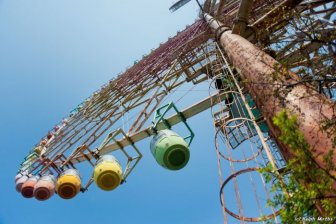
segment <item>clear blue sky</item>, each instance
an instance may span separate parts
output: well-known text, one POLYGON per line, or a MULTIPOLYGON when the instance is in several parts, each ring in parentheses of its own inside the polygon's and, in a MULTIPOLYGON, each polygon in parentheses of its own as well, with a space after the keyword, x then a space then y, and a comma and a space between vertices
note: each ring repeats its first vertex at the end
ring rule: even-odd
POLYGON ((36 142, 57 122, 79 103, 115 75, 146 53, 195 20, 198 12, 196 2, 191 2, 180 10, 172 14, 168 10, 172 0, 112 1, 60 0, 56 1, 46 0, 0 0, 0 153, 0 164, 2 169, 0 175, 0 224, 33 223, 108 223, 131 224, 137 223, 152 224, 213 224, 222 222, 222 215, 219 200, 218 172, 213 140, 213 129, 208 111, 189 121, 196 133, 196 138, 192 146, 191 160, 186 168, 178 172, 167 171, 158 166, 149 153, 148 141, 138 145, 144 153, 144 157, 134 173, 129 177, 128 182, 112 192, 103 192, 94 187, 84 194, 79 194, 74 200, 62 200, 57 195, 45 202, 40 202, 33 199, 25 199, 14 190, 14 177, 22 159, 36 142))

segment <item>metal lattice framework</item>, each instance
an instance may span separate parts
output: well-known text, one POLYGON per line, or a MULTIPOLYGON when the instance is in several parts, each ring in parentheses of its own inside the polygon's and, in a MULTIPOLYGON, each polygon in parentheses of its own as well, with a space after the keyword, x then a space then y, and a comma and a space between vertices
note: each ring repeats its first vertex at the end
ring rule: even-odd
POLYGON ((134 116, 129 130, 125 130, 130 134, 139 131, 166 95, 175 88, 192 79, 201 73, 202 65, 197 68, 193 68, 201 62, 201 58, 195 57, 198 53, 200 44, 209 38, 210 33, 205 22, 200 20, 169 40, 122 74, 111 80, 98 91, 93 94, 93 96, 82 103, 60 124, 55 133, 52 129, 49 133, 50 135, 42 139, 48 141, 43 149, 41 155, 34 163, 32 173, 46 172, 49 167, 53 167, 56 172, 61 172, 60 166, 66 166, 69 162, 73 163, 80 162, 76 157, 87 153, 90 160, 95 154, 89 148, 99 139, 101 140, 104 134, 112 129, 122 118, 124 114, 132 110, 137 110, 139 113, 134 116), (81 146, 73 148, 76 145, 81 146))
MULTIPOLYGON (((268 131, 262 130, 264 118, 260 112, 256 114, 257 105, 253 101, 242 81, 239 68, 235 68, 224 50, 216 44, 216 40, 224 31, 229 29, 250 41, 277 60, 284 66, 297 74, 301 83, 308 83, 309 87, 330 98, 335 99, 336 78, 335 76, 336 40, 335 23, 336 1, 327 0, 321 1, 297 0, 262 0, 250 1, 226 0, 216 1, 206 0, 203 5, 203 10, 222 24, 214 33, 202 17, 168 40, 139 61, 95 92, 43 137, 29 153, 21 165, 19 172, 23 175, 35 175, 42 176, 48 174, 59 175, 67 168, 76 168, 78 163, 85 162, 93 166, 100 156, 118 150, 124 154, 127 160, 123 180, 127 177, 142 157, 140 150, 136 147, 135 143, 154 134, 151 128, 147 127, 154 112, 176 89, 189 83, 197 85, 211 79, 211 96, 182 111, 183 116, 173 115, 166 120, 170 125, 174 125, 209 108, 212 108, 221 185, 221 199, 225 220, 228 214, 243 222, 247 221, 256 222, 271 218, 278 223, 277 216, 278 208, 272 208, 267 215, 258 201, 255 177, 249 173, 249 180, 253 188, 260 217, 251 218, 244 214, 243 203, 244 199, 240 196, 239 183, 237 179, 240 174, 254 172, 270 163, 277 169, 284 167, 284 161, 268 131), (237 202, 237 212, 232 211, 225 205, 224 188, 232 180, 237 202), (222 180, 221 163, 223 159, 228 161, 230 169, 226 180, 222 180), (236 155, 248 143, 250 151, 242 155, 236 155)), ((260 175, 259 180, 263 186, 266 197, 271 199, 269 188, 260 175)), ((84 192, 92 182, 92 177, 82 189, 84 192)), ((158 129, 164 129, 164 124, 158 124, 158 129)))
POLYGON ((241 76, 233 67, 224 56, 223 52, 216 43, 209 43, 207 49, 206 48, 209 61, 209 79, 211 80, 210 89, 218 89, 217 97, 212 102, 212 108, 213 122, 215 129, 215 140, 219 166, 220 176, 220 189, 221 203, 223 208, 225 223, 230 223, 227 214, 243 222, 258 222, 273 219, 273 223, 280 223, 278 216, 280 208, 268 207, 265 203, 272 198, 271 186, 267 184, 263 176, 258 170, 270 164, 277 170, 284 168, 285 163, 277 147, 267 133, 268 128, 260 112, 251 98, 248 92, 241 87, 238 80, 241 80, 241 76), (232 204, 224 203, 230 195, 235 195, 235 201, 237 205, 234 212, 230 207, 232 204), (222 170, 226 170, 221 165, 224 159, 226 166, 229 164, 230 172, 227 178, 223 180, 222 170), (246 202, 251 200, 255 201, 254 208, 250 208, 246 215, 246 202), (247 190, 249 188, 250 198, 242 198, 242 192, 247 190), (240 175, 248 173, 248 178, 245 177, 244 186, 238 186, 243 179, 240 175), (228 187, 233 188, 234 192, 230 194, 228 187), (262 190, 257 187, 262 185, 262 190), (249 217, 252 213, 255 217, 249 217), (262 197, 267 200, 260 200, 262 197))

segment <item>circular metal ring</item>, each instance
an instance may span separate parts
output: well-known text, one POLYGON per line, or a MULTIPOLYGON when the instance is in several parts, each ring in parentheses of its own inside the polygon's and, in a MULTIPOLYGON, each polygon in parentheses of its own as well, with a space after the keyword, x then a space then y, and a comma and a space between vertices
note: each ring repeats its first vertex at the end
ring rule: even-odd
MULTIPOLYGON (((221 157, 228 161, 233 162, 245 162, 250 161, 254 159, 260 155, 263 149, 262 147, 258 147, 258 151, 256 153, 249 157, 245 159, 240 160, 231 158, 225 155, 219 150, 218 145, 219 144, 216 144, 216 148, 218 151, 221 157)), ((215 140, 217 143, 218 139, 218 134, 219 134, 221 130, 219 129, 217 129, 215 136, 215 140)))
MULTIPOLYGON (((260 217, 249 217, 241 216, 231 211, 225 206, 224 208, 226 212, 235 218, 242 221, 257 222, 264 221, 269 219, 274 218, 280 214, 281 209, 280 209, 277 211, 275 213, 260 217)), ((243 169, 232 174, 224 181, 221 187, 220 192, 220 200, 222 207, 223 205, 223 203, 221 195, 223 194, 223 190, 226 185, 232 178, 236 177, 241 174, 260 170, 260 168, 252 167, 250 168, 243 169)))

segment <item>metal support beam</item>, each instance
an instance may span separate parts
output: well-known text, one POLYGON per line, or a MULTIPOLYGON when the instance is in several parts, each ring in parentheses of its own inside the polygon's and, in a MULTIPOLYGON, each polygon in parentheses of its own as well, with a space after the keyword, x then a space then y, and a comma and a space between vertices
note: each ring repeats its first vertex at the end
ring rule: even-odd
MULTIPOLYGON (((335 149, 333 142, 336 138, 334 130, 323 130, 323 125, 329 122, 335 122, 336 118, 336 104, 305 84, 298 83, 299 79, 297 75, 283 68, 281 64, 245 39, 238 35, 233 34, 228 28, 223 27, 221 23, 208 14, 203 15, 213 31, 216 32, 219 43, 226 53, 237 70, 239 70, 246 86, 261 110, 270 128, 271 134, 277 139, 281 134, 278 128, 273 124, 272 119, 280 110, 285 109, 291 113, 297 115, 299 124, 299 129, 303 134, 307 142, 311 147, 312 153, 316 161, 320 166, 325 168, 323 158, 329 150, 335 149)), ((289 148, 278 141, 280 148, 286 159, 290 158, 292 154, 289 148)), ((333 162, 336 163, 336 150, 333 151, 333 162)))
POLYGON ((252 7, 253 3, 253 1, 251 0, 241 0, 239 8, 236 19, 235 18, 234 25, 232 31, 233 34, 237 34, 243 36, 248 24, 248 21, 249 13, 252 7))
POLYGON ((268 36, 269 34, 274 32, 281 28, 285 24, 289 23, 288 19, 284 18, 285 15, 289 15, 296 6, 300 4, 304 0, 286 0, 271 10, 260 18, 255 22, 252 25, 253 29, 255 30, 259 30, 259 39, 262 39, 268 36))
POLYGON ((210 8, 210 12, 212 12, 212 14, 213 14, 215 7, 217 3, 217 0, 212 0, 211 7, 210 8))
POLYGON ((217 10, 215 14, 216 16, 220 15, 224 7, 227 2, 226 0, 220 0, 219 4, 217 8, 217 10))
MULTIPOLYGON (((190 118, 210 108, 213 102, 219 102, 225 99, 225 94, 218 95, 217 93, 181 111, 181 114, 176 114, 166 119, 170 126, 176 125, 182 121, 181 117, 184 117, 186 119, 190 118)), ((153 135, 154 133, 151 127, 148 127, 144 129, 131 135, 127 138, 123 138, 113 143, 106 145, 99 150, 99 155, 103 155, 108 153, 130 145, 130 142, 135 143, 153 135)), ((94 156, 90 154, 80 154, 72 159, 71 161, 73 164, 81 162, 89 158, 91 159, 94 156)), ((157 126, 157 131, 162 130, 166 128, 163 122, 159 122, 157 126)))
POLYGON ((212 0, 206 0, 204 4, 204 12, 210 13, 211 1, 212 0))

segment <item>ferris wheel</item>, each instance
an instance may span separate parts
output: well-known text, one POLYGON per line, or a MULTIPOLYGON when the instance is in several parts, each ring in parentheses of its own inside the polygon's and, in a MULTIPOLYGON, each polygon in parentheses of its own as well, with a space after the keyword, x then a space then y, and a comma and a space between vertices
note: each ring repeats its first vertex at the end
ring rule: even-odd
MULTIPOLYGON (((288 29, 288 23, 277 23, 270 18, 278 13, 269 9, 281 6, 299 8, 301 16, 313 8, 326 7, 321 11, 322 17, 311 16, 315 28, 322 29, 333 27, 327 16, 334 5, 327 5, 332 1, 313 4, 308 1, 295 5, 286 5, 288 1, 259 1, 250 7, 251 18, 249 22, 254 26, 244 26, 242 18, 244 1, 223 1, 205 1, 201 13, 201 18, 134 63, 134 65, 110 80, 82 102, 42 137, 23 160, 15 178, 16 190, 26 198, 35 198, 41 201, 49 199, 55 194, 64 199, 74 198, 79 192, 86 193, 93 184, 104 191, 111 191, 124 184, 141 160, 143 151, 136 144, 147 138, 152 139, 148 146, 155 160, 162 168, 175 172, 187 166, 192 151, 196 127, 189 126, 188 119, 206 110, 211 112, 214 130, 213 138, 209 138, 209 142, 214 142, 218 160, 220 191, 220 201, 226 223, 229 216, 244 222, 260 222, 270 219, 277 223, 281 223, 278 217, 281 208, 275 206, 266 208, 266 202, 274 197, 271 191, 272 183, 267 183, 259 170, 271 165, 279 174, 286 165, 288 157, 274 133, 274 127, 271 123, 271 116, 278 108, 266 108, 272 98, 266 95, 273 87, 265 86, 267 79, 261 80, 258 71, 249 63, 244 64, 244 59, 240 60, 239 55, 258 54, 262 60, 272 63, 274 59, 263 51, 254 49, 245 54, 241 53, 245 49, 252 49, 253 44, 244 39, 242 46, 235 44, 236 38, 223 44, 221 38, 231 28, 240 34, 228 34, 246 38, 271 54, 277 54, 278 58, 290 60, 294 70, 303 65, 301 55, 295 54, 294 45, 278 46, 283 39, 292 39, 295 29, 288 29), (255 217, 243 212, 246 202, 242 195, 245 187, 251 190, 251 197, 255 202, 255 217), (208 96, 202 99, 193 96, 193 89, 199 86, 207 86, 208 96), (233 208, 229 207, 225 194, 233 196, 238 204, 233 208), (274 30, 274 34, 268 39, 262 31, 265 25, 274 30), (181 108, 178 104, 185 96, 189 96, 186 108, 181 108), (241 185, 241 178, 245 178, 249 188, 241 185), (82 170, 89 171, 90 175, 83 175, 82 170), (225 163, 227 172, 221 171, 225 163), (187 90, 180 94, 181 89, 187 90), (240 32, 244 27, 245 33, 240 32)), ((335 93, 331 89, 336 88, 335 81, 327 83, 324 79, 318 86, 325 97, 333 98, 335 93)), ((326 66, 332 63, 332 58, 326 57, 333 48, 319 53, 326 66)), ((310 53, 318 55, 317 50, 325 46, 315 44, 310 53)), ((297 30, 308 29, 303 22, 297 30)), ((279 9, 278 14, 286 13, 279 9)), ((189 1, 182 1, 182 5, 189 1)))

